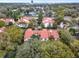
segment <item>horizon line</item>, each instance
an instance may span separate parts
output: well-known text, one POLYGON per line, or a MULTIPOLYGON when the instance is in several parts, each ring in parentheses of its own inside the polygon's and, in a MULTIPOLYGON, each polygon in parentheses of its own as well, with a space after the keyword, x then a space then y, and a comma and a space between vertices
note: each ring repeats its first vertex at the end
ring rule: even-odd
POLYGON ((0 2, 1 3, 22 3, 33 4, 44 4, 42 3, 47 4, 56 4, 54 3, 58 4, 62 3, 60 4, 67 3, 79 3, 79 2, 60 2, 48 3, 43 3, 45 2, 40 3, 34 2, 36 3, 24 2, 0 2))

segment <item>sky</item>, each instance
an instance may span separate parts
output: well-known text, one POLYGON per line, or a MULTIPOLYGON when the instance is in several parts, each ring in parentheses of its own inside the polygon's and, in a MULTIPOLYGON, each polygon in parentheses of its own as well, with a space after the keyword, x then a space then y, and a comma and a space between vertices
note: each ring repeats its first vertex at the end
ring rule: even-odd
MULTIPOLYGON (((33 0, 35 4, 36 3, 79 3, 79 0, 33 0)), ((30 3, 32 1, 30 0, 0 0, 0 3, 30 3)))

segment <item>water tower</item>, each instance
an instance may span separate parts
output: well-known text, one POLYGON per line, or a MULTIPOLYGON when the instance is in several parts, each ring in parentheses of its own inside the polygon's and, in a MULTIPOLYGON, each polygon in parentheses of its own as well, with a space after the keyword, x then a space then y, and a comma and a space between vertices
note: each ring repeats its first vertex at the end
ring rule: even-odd
POLYGON ((31 0, 32 5, 34 3, 33 0, 31 0))

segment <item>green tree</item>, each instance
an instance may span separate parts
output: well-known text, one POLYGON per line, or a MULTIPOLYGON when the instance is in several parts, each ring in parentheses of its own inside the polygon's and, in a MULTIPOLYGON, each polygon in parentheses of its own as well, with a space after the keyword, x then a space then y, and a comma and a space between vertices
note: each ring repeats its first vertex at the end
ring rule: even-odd
POLYGON ((30 28, 34 28, 38 26, 37 21, 38 20, 33 19, 31 20, 30 21, 30 22, 28 26, 30 28))
POLYGON ((39 58, 40 56, 41 51, 40 50, 40 41, 36 39, 31 39, 27 42, 23 42, 25 43, 23 44, 22 45, 18 47, 17 51, 16 58, 39 58))
POLYGON ((7 32, 3 32, 5 33, 0 33, 0 57, 5 57, 7 54, 8 53, 11 51, 14 51, 15 49, 15 48, 14 44, 10 41, 11 39, 7 32))
POLYGON ((18 47, 16 57, 19 58, 49 58, 62 57, 75 57, 71 50, 70 48, 69 50, 69 47, 63 43, 59 41, 46 41, 42 42, 36 39, 33 39, 29 41, 24 43, 24 44, 18 47), (22 49, 21 50, 21 48, 22 48, 22 49))
POLYGON ((17 27, 13 26, 8 26, 10 27, 7 27, 6 31, 11 38, 11 42, 18 44, 21 44, 23 40, 23 35, 24 31, 21 29, 17 27))
POLYGON ((6 38, 5 41, 3 41, 4 44, 3 44, 3 46, 6 46, 7 48, 6 48, 7 53, 6 53, 5 57, 7 57, 7 58, 12 58, 15 57, 16 54, 16 48, 23 43, 23 33, 24 33, 24 30, 20 29, 21 28, 15 27, 15 26, 8 26, 5 31, 8 33, 8 35, 10 37, 10 39, 8 39, 10 41, 10 44, 8 46, 6 46, 7 44, 5 42, 9 43, 8 41, 6 41, 6 38), (5 44, 5 45, 4 45, 5 44))
POLYGON ((53 41, 55 40, 51 41, 47 41, 42 43, 41 46, 42 51, 41 56, 43 58, 65 58, 72 57, 70 58, 75 57, 73 53, 69 47, 63 43, 59 41, 53 41))
POLYGON ((1 27, 5 26, 5 22, 4 21, 0 21, 0 27, 1 27))
POLYGON ((14 11, 13 9, 13 11, 9 9, 7 13, 7 17, 12 18, 16 19, 14 20, 17 21, 20 16, 20 10, 19 10, 14 11))
POLYGON ((75 38, 71 35, 69 31, 65 30, 61 30, 60 33, 61 42, 62 40, 65 44, 70 45, 70 42, 74 42, 73 41, 75 38))
POLYGON ((57 23, 54 23, 53 25, 53 29, 57 29, 57 23))
POLYGON ((42 11, 40 11, 38 15, 38 24, 40 25, 42 23, 43 15, 42 11))
POLYGON ((13 10, 12 15, 11 17, 15 19, 16 22, 20 16, 20 12, 18 11, 14 11, 13 10))
POLYGON ((79 40, 74 39, 74 41, 69 43, 71 44, 69 45, 72 50, 72 51, 76 57, 79 57, 79 40))
POLYGON ((76 31, 75 29, 71 28, 70 27, 69 32, 72 34, 70 35, 75 35, 76 31))
POLYGON ((72 51, 76 57, 79 57, 79 40, 78 40, 73 37, 72 36, 68 31, 64 30, 63 30, 59 33, 61 33, 60 37, 61 35, 61 41, 69 46, 72 51))
POLYGON ((8 36, 8 33, 0 33, 0 50, 4 50, 7 49, 7 48, 10 44, 10 36, 8 36))
POLYGON ((0 58, 2 58, 6 55, 6 51, 2 50, 0 50, 0 58))
POLYGON ((59 23, 64 20, 64 10, 65 8, 61 6, 57 6, 59 7, 54 8, 55 16, 57 20, 56 19, 57 24, 61 24, 59 23))

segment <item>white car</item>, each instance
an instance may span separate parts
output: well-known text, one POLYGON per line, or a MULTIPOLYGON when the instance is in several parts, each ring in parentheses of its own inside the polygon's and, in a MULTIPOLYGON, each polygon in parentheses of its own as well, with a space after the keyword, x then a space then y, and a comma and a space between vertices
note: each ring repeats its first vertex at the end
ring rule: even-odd
POLYGON ((23 23, 25 24, 22 23, 17 24, 15 25, 21 28, 27 28, 28 26, 28 24, 23 23))

